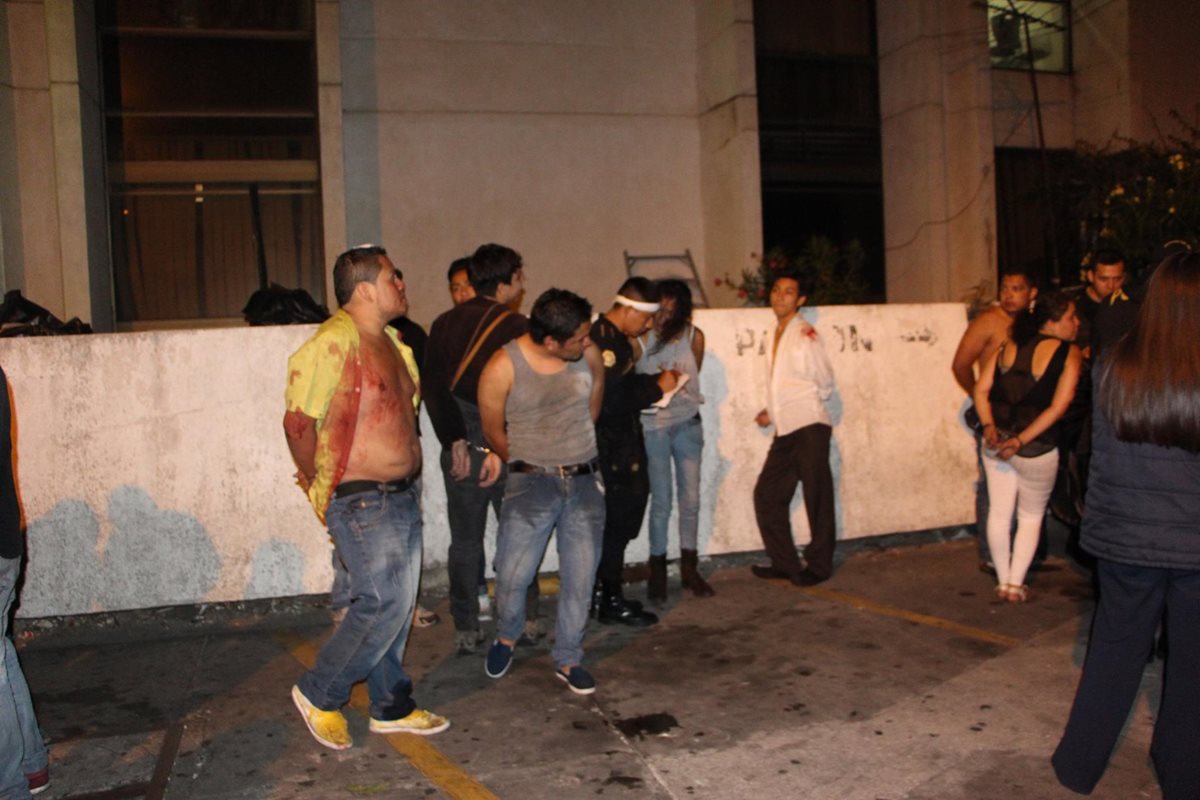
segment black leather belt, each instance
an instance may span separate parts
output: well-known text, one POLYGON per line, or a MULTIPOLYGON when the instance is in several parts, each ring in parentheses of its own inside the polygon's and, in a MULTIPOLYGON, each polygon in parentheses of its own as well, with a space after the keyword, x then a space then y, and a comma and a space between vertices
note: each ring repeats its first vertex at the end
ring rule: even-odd
POLYGON ((340 499, 354 495, 370 492, 376 492, 384 494, 396 493, 405 491, 413 485, 415 478, 410 477, 402 479, 384 482, 368 480, 354 480, 341 483, 334 489, 333 498, 340 499))
POLYGON ((552 475, 562 477, 569 477, 590 474, 599 470, 599 460, 595 459, 591 462, 570 465, 547 467, 530 464, 520 460, 509 462, 508 467, 510 472, 544 475, 552 475))

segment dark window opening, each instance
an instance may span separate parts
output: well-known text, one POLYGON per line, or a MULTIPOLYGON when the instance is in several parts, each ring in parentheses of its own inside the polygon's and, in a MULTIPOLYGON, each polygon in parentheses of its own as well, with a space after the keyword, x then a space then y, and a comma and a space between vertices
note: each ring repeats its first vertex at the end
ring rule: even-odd
POLYGON ((754 7, 762 185, 764 247, 798 251, 813 235, 824 236, 841 246, 857 239, 867 253, 863 273, 868 285, 862 302, 882 301, 885 297, 882 186, 878 76, 873 0, 755 0, 754 7))
POLYGON ((321 303, 325 294, 317 132, 316 66, 312 0, 161 0, 153 4, 128 0, 103 0, 98 4, 110 219, 118 323, 238 318, 251 293, 270 282, 306 289, 321 303))

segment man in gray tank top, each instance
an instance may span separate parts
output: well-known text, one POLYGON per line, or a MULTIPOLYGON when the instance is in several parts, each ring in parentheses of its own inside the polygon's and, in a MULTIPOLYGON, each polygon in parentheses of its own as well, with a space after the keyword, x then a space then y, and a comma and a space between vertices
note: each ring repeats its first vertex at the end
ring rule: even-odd
POLYGON ((551 289, 539 296, 530 314, 529 332, 509 343, 491 357, 480 378, 478 400, 483 433, 492 450, 484 462, 485 482, 507 463, 508 475, 497 536, 496 575, 497 635, 485 658, 485 674, 496 679, 506 674, 524 624, 526 589, 534 578, 551 534, 557 528, 560 586, 554 649, 555 675, 577 694, 591 694, 596 689, 593 678, 582 666, 582 645, 605 518, 604 491, 598 463, 594 425, 603 397, 603 369, 599 353, 589 340, 591 306, 585 299, 565 290, 551 289))

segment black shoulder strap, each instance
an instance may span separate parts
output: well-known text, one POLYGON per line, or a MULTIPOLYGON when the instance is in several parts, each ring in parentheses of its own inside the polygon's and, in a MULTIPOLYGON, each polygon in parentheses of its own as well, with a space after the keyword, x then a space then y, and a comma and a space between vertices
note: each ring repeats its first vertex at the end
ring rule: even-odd
POLYGON ((494 308, 489 308, 481 318, 472 336, 472 343, 460 362, 450 385, 450 390, 453 391, 468 367, 489 335, 504 319, 512 314, 512 310, 498 303, 494 308), (493 309, 500 307, 501 311, 480 334, 480 329, 493 309))

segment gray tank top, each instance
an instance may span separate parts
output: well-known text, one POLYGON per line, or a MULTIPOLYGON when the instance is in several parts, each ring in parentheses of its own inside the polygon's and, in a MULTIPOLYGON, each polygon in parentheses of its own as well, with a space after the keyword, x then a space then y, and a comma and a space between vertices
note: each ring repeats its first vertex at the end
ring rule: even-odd
POLYGON ((513 364, 513 384, 507 399, 506 414, 510 459, 545 467, 565 466, 590 462, 597 457, 595 431, 588 406, 594 378, 585 359, 567 363, 563 371, 548 375, 535 372, 525 358, 516 340, 503 345, 513 364))

